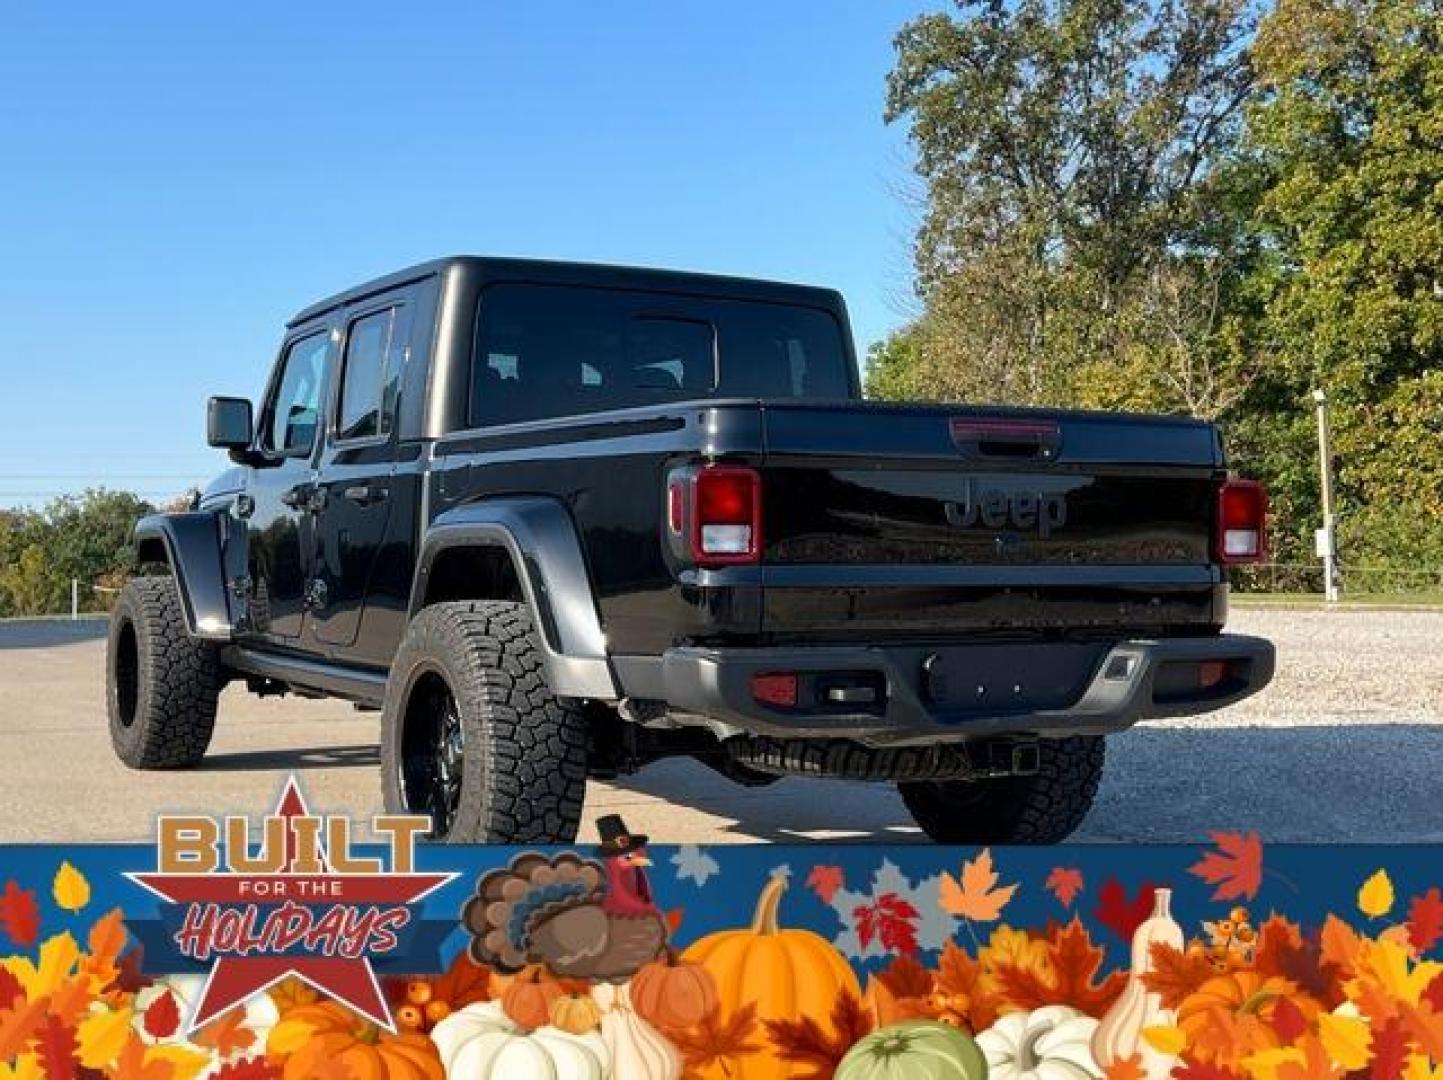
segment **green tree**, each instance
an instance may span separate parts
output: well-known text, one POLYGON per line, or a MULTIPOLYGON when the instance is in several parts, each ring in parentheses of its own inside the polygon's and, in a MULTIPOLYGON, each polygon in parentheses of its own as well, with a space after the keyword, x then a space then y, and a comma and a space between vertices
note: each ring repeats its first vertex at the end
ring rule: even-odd
MULTIPOLYGON (((957 14, 928 14, 905 25, 897 37, 897 62, 888 82, 887 118, 909 123, 927 206, 915 248, 919 288, 926 310, 915 332, 916 364, 930 370, 924 380, 975 400, 1077 404, 1101 388, 1127 386, 1146 402, 1187 409, 1187 392, 1170 393, 1167 381, 1137 376, 1151 341, 1172 340, 1177 315, 1148 300, 1152 286, 1234 269, 1217 224, 1234 220, 1214 165, 1238 137, 1240 110, 1251 81, 1246 47, 1254 18, 1246 0, 1183 0, 1161 4, 1118 0, 985 0, 957 3, 957 14)), ((1217 375, 1230 373, 1227 365, 1210 356, 1205 365, 1217 375)))
POLYGON ((59 611, 60 584, 47 560, 43 548, 37 544, 30 544, 21 549, 13 560, 0 567, 0 594, 4 595, 9 614, 27 615, 59 611))
MULTIPOLYGON (((136 521, 153 507, 132 494, 98 489, 52 501, 44 510, 7 511, 0 515, 0 616, 53 614, 68 611, 72 578, 88 585, 117 585, 134 571, 133 531, 136 521)), ((87 607, 105 606, 106 596, 85 591, 81 603, 87 607)))
MULTIPOLYGON (((1258 457, 1310 456, 1310 391, 1325 388, 1333 404, 1345 563, 1379 562, 1418 566, 1443 564, 1443 439, 1432 426, 1443 411, 1443 251, 1443 5, 1435 0, 1282 0, 1260 27, 1254 51, 1259 92, 1248 113, 1247 149, 1266 181, 1256 217, 1269 259, 1257 269, 1255 288, 1264 298, 1263 334, 1278 360, 1248 393, 1249 420, 1237 432, 1258 457)), ((1284 468, 1279 462, 1272 477, 1277 496, 1295 510, 1285 542, 1301 553, 1318 518, 1315 469, 1284 468)))

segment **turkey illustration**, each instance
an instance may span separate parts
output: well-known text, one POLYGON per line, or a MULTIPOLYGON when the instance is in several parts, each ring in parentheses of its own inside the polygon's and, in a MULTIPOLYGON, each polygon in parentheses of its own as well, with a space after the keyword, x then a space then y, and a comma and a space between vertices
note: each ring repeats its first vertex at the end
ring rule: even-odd
POLYGON ((551 857, 533 851, 516 856, 506 868, 485 873, 462 913, 462 924, 471 936, 470 953, 475 961, 510 973, 540 963, 558 977, 623 983, 645 965, 664 954, 668 935, 666 920, 655 903, 645 868, 652 864, 646 853, 647 836, 628 833, 619 815, 608 815, 597 820, 601 838, 599 862, 568 851, 551 857))

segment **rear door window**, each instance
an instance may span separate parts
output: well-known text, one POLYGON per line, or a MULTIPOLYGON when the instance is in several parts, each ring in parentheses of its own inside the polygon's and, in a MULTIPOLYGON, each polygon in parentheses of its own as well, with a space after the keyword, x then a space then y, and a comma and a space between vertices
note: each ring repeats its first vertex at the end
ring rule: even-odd
POLYGON ((409 321, 406 307, 397 305, 359 317, 350 324, 343 363, 335 438, 339 442, 382 438, 390 434, 393 427, 401 374, 404 365, 409 334, 409 321))
POLYGON ((500 284, 485 289, 479 305, 468 423, 475 427, 713 396, 848 398, 852 392, 840 326, 830 313, 819 309, 601 288, 500 284))

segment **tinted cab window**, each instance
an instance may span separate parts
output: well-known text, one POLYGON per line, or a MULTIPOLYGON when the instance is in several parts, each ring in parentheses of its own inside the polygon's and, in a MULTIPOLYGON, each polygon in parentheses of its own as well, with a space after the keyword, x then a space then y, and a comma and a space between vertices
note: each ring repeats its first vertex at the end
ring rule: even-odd
POLYGON ((358 318, 350 324, 343 365, 336 434, 337 442, 381 438, 389 435, 393 426, 398 392, 409 333, 409 321, 405 307, 394 306, 358 318))
POLYGON ((487 287, 479 305, 469 415, 473 427, 711 396, 841 399, 851 397, 848 360, 839 323, 828 311, 802 307, 592 288, 509 284, 487 287))
POLYGON ((262 448, 278 453, 301 455, 310 451, 314 444, 329 342, 327 332, 323 331, 294 341, 287 349, 282 372, 266 408, 262 437, 262 448))

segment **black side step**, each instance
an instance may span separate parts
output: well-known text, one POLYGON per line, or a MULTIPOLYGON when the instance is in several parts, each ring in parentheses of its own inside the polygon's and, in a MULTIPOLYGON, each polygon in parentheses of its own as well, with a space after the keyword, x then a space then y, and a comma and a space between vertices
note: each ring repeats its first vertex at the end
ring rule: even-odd
POLYGON ((387 676, 384 672, 350 667, 325 661, 270 653, 235 645, 222 648, 221 659, 224 666, 239 673, 278 681, 293 687, 319 691, 328 695, 378 708, 383 702, 387 676))

